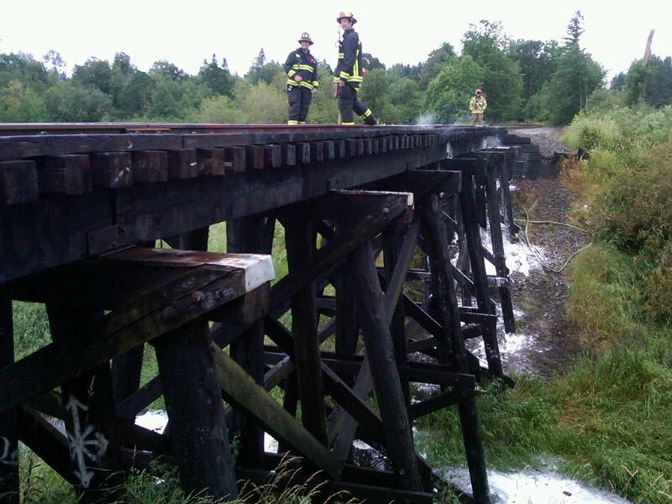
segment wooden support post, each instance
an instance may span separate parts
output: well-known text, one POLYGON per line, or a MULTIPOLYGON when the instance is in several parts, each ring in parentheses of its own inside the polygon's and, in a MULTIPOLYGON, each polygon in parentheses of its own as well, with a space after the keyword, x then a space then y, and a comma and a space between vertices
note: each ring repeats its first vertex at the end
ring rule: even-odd
POLYGON ((448 244, 445 225, 441 218, 441 210, 438 195, 432 194, 425 198, 418 207, 423 221, 431 268, 431 284, 433 301, 440 316, 440 321, 445 333, 444 338, 448 343, 450 361, 443 363, 453 366, 455 370, 467 372, 466 350, 461 332, 459 311, 448 249, 448 244))
MULTIPOLYGON (((61 384, 61 389, 65 411, 65 426, 68 433, 72 471, 78 478, 78 491, 82 493, 79 498, 80 502, 93 502, 114 497, 114 493, 120 491, 121 477, 121 446, 114 418, 114 404, 110 366, 106 362, 61 384)), ((103 315, 98 311, 85 308, 76 308, 51 302, 46 304, 52 337, 54 344, 60 346, 63 352, 73 348, 79 348, 86 345, 91 336, 92 323, 103 315)))
POLYGON ((470 397, 458 403, 458 409, 462 430, 463 440, 466 452, 466 456, 469 469, 473 495, 475 503, 480 504, 489 504, 491 501, 483 451, 480 438, 476 410, 473 397, 470 397))
POLYGON ((371 371, 383 423, 387 445, 395 474, 399 478, 402 488, 410 490, 420 490, 422 485, 414 449, 410 422, 403 395, 399 374, 395 364, 393 346, 389 329, 386 323, 385 311, 371 242, 366 242, 351 254, 351 276, 354 295, 358 304, 358 314, 363 334, 367 356, 371 364, 371 371))
MULTIPOLYGON (((320 352, 317 331, 315 281, 310 281, 292 296, 292 329, 295 338, 296 354, 295 366, 297 371, 303 423, 313 436, 326 446, 328 441, 327 433, 323 383, 320 368, 320 352)), ((308 220, 298 219, 285 220, 285 237, 289 270, 290 274, 304 268, 314 251, 315 235, 308 220)))
MULTIPOLYGON (((335 351, 339 358, 346 360, 351 358, 355 355, 358 338, 358 327, 356 303, 351 295, 352 290, 349 286, 349 279, 347 273, 343 267, 336 272, 337 277, 335 286, 336 294, 336 314, 335 351)), ((354 383, 354 376, 341 375, 341 378, 347 383, 352 386, 354 383)))
MULTIPOLYGON (((0 504, 19 504, 19 472, 17 412, 15 407, 0 413, 0 504)), ((0 367, 13 363, 14 358, 13 323, 11 298, 0 294, 0 367)))
MULTIPOLYGON (((489 295, 488 290, 483 251, 478 223, 476 219, 472 176, 464 176, 463 181, 463 189, 460 193, 461 208, 465 232, 467 240, 478 308, 480 313, 494 314, 494 307, 489 295)), ((503 376, 495 329, 483 324, 483 336, 489 373, 495 376, 503 376)))
POLYGON ((511 167, 510 163, 514 160, 513 152, 510 152, 511 155, 504 156, 499 164, 498 177, 499 175, 499 183, 501 190, 501 199, 504 210, 505 220, 507 226, 509 242, 512 243, 516 242, 519 229, 518 225, 514 221, 512 204, 511 201, 509 184, 511 179, 511 167))
POLYGON ((138 390, 140 385, 141 372, 144 350, 144 346, 140 345, 127 351, 112 360, 112 369, 114 396, 115 405, 118 405, 138 390))
MULTIPOLYGON (((257 384, 262 385, 264 381, 264 365, 263 361, 264 329, 263 319, 251 325, 242 335, 234 340, 230 346, 230 355, 252 378, 257 384)), ((263 216, 256 215, 227 222, 227 253, 258 253, 271 254, 272 241, 268 246, 264 239, 266 222, 263 216)), ((240 453, 237 464, 252 468, 262 468, 264 448, 264 432, 259 426, 241 412, 234 412, 231 429, 240 433, 240 453)))
POLYGON ((515 323, 512 305, 511 295, 508 282, 509 274, 504 249, 500 217, 499 200, 496 185, 496 170, 489 166, 485 178, 486 187, 487 209, 491 238, 493 249, 497 277, 501 279, 498 283, 498 289, 504 324, 505 332, 510 333, 515 332, 515 323))
POLYGON ((485 189, 486 167, 486 162, 475 158, 472 163, 473 175, 473 186, 472 186, 475 202, 475 209, 478 223, 482 229, 486 229, 487 225, 486 200, 485 189))
POLYGON ((197 319, 159 338, 155 345, 162 387, 171 427, 171 443, 178 463, 181 485, 188 492, 205 492, 216 497, 237 497, 237 489, 218 377, 208 335, 207 321, 197 319))
MULTIPOLYGON (((469 367, 460 325, 460 317, 450 261, 445 226, 441 219, 441 212, 438 195, 431 195, 419 206, 426 233, 432 271, 432 283, 433 297, 438 306, 442 325, 450 341, 451 356, 452 362, 449 362, 456 371, 468 372, 469 367)), ((473 491, 476 502, 489 502, 489 491, 483 450, 478 432, 475 404, 472 396, 466 395, 458 404, 464 444, 469 468, 473 491)))

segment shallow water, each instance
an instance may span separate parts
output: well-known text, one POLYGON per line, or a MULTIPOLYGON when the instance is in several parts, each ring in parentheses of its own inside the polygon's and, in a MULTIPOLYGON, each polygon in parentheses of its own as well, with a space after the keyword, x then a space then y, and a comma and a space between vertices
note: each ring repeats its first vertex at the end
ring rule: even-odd
MULTIPOLYGON (((517 473, 504 473, 493 471, 488 471, 488 480, 493 504, 582 504, 586 503, 601 504, 621 504, 629 502, 616 495, 561 476, 551 470, 540 471, 532 469, 528 469, 517 473)), ((467 469, 455 471, 451 469, 446 471, 446 479, 460 488, 470 492, 469 475, 467 469)))

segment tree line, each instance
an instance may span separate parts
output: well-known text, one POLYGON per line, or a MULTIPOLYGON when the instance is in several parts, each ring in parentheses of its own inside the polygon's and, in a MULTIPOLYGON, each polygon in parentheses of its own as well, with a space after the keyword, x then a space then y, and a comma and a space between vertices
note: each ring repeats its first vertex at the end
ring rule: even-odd
MULTIPOLYGON (((672 103, 672 62, 670 57, 634 61, 627 73, 617 74, 608 87, 604 81, 606 72, 580 45, 583 17, 576 11, 562 41, 512 40, 505 34, 501 23, 482 20, 463 35, 461 55, 448 42, 431 52, 425 61, 415 65, 395 64, 388 68, 371 54, 364 53, 365 76, 361 99, 387 124, 458 123, 467 121, 467 104, 475 88, 481 88, 488 101, 486 122, 492 124, 508 122, 540 122, 556 125, 568 124, 579 111, 592 107, 631 106, 644 103, 657 108, 672 103)), ((166 60, 156 61, 148 72, 140 71, 122 51, 110 62, 93 57, 74 67, 70 78, 63 71, 65 65, 59 53, 52 50, 39 61, 29 54, 0 54, 0 122, 56 122, 157 121, 234 123, 284 123, 286 119, 285 75, 280 63, 266 59, 263 48, 245 75, 241 77, 229 71, 226 60, 213 55, 210 61, 205 60, 196 75, 190 75, 166 60)), ((308 118, 308 123, 335 123, 338 109, 332 91, 332 67, 324 60, 319 65, 320 91, 314 98, 308 118)))

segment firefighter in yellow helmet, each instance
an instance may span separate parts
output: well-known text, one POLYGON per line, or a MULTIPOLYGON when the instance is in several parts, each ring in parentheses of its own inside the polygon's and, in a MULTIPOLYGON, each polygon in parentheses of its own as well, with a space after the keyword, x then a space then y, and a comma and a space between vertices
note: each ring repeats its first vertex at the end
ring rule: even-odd
POLYGON ((363 117, 362 123, 372 125, 379 124, 369 108, 364 105, 357 97, 357 92, 362 82, 363 75, 362 58, 362 45, 358 34, 354 31, 353 26, 357 21, 351 12, 340 12, 336 20, 344 31, 342 39, 339 44, 339 59, 334 74, 335 89, 338 99, 338 107, 342 125, 354 125, 353 111, 358 115, 363 117))
POLYGON ((314 43, 308 33, 304 31, 298 41, 299 47, 288 55, 283 68, 288 77, 287 81, 288 103, 288 124, 305 124, 308 112, 312 99, 312 94, 316 93, 318 88, 317 62, 310 52, 310 46, 314 43))
POLYGON ((474 95, 471 99, 469 105, 469 109, 471 116, 471 125, 483 125, 483 116, 484 112, 487 107, 487 102, 485 98, 482 94, 481 89, 476 89, 474 95))

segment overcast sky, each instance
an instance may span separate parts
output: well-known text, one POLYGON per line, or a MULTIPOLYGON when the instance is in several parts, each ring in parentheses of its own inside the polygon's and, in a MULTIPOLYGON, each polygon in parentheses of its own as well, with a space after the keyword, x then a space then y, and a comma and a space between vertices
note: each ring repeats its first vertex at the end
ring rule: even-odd
POLYGON ((167 60, 190 74, 196 74, 205 59, 209 61, 214 53, 219 60, 226 58, 231 72, 244 76, 262 47, 268 59, 283 63, 288 53, 298 46, 297 41, 303 31, 308 31, 315 42, 311 49, 314 56, 335 66, 338 34, 337 13, 350 9, 358 20, 356 27, 367 51, 388 66, 398 63, 414 65, 425 60, 431 51, 448 41, 460 54, 462 37, 472 24, 477 25, 481 19, 502 23, 505 34, 514 39, 562 42, 567 26, 577 10, 583 15, 585 32, 579 42, 608 73, 609 78, 628 69, 633 60, 642 58, 650 30, 655 29, 651 52, 661 57, 672 55, 672 2, 668 0, 643 0, 628 2, 632 7, 602 0, 535 0, 430 1, 400 2, 382 0, 290 2, 263 0, 193 0, 189 2, 168 0, 116 0, 112 2, 69 0, 7 0, 0 11, 0 53, 31 53, 39 62, 49 50, 59 51, 67 65, 66 71, 92 57, 112 62, 116 52, 125 52, 137 68, 146 72, 157 60, 167 60))

